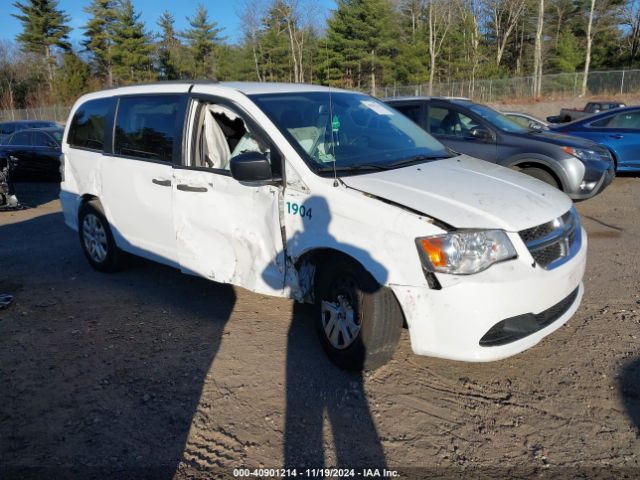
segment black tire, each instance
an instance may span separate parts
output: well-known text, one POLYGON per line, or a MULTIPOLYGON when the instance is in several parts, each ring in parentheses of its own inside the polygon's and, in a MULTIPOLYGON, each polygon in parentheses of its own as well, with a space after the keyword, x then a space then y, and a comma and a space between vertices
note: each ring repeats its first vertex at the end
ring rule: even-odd
POLYGON ((554 176, 549 172, 541 168, 533 167, 527 167, 520 169, 520 172, 542 181, 552 186, 561 190, 560 186, 558 182, 554 176))
MULTIPOLYGON (((80 243, 85 256, 93 268, 101 272, 110 273, 118 271, 122 268, 124 254, 116 245, 108 222, 99 203, 92 201, 84 203, 80 208, 79 213, 79 233, 80 243), (90 245, 93 242, 89 236, 90 230, 89 225, 95 223, 96 229, 101 228, 104 232, 104 236, 99 236, 104 242, 93 240, 94 245, 99 242, 104 249, 104 256, 95 254, 95 249, 92 253, 90 245)), ((98 239, 98 235, 92 235, 98 239)))
MULTIPOLYGON (((346 370, 373 370, 387 363, 392 357, 398 343, 403 325, 403 314, 393 292, 389 288, 381 287, 361 265, 346 257, 334 257, 322 266, 316 277, 316 317, 317 333, 325 351, 333 363, 346 370), (343 307, 342 314, 348 311, 358 327, 357 332, 350 341, 341 332, 336 334, 338 327, 334 322, 333 328, 326 328, 331 322, 331 314, 328 309, 333 308, 337 310, 343 307), (336 348, 330 339, 330 333, 336 333, 335 341, 343 344, 336 348)), ((349 322, 344 320, 345 329, 349 322)))

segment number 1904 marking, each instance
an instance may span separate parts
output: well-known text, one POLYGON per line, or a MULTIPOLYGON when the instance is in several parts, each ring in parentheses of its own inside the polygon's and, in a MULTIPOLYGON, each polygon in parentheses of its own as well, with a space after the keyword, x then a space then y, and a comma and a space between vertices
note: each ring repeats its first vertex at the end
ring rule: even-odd
POLYGON ((312 209, 304 206, 305 205, 298 205, 297 203, 287 202, 287 213, 295 215, 300 215, 301 217, 305 217, 311 220, 312 218, 312 209))

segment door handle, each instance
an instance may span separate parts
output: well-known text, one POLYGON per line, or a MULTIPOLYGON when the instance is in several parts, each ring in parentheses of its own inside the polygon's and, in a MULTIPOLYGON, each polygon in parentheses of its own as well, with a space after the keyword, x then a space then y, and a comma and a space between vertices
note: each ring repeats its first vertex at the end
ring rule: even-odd
POLYGON ((613 134, 609 135, 610 138, 615 139, 622 139, 623 137, 623 135, 617 134, 613 134))
POLYGON ((155 179, 156 178, 152 179, 152 183, 162 186, 171 186, 171 180, 155 179))
POLYGON ((196 192, 201 193, 206 192, 209 190, 205 187, 197 187, 185 184, 178 184, 177 187, 178 190, 188 192, 196 192))

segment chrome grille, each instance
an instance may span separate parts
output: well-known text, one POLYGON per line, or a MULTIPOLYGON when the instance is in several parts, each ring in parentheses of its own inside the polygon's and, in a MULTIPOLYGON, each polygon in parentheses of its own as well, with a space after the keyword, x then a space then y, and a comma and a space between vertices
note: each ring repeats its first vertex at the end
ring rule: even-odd
POLYGON ((520 231, 519 234, 537 264, 546 269, 555 268, 574 256, 580 247, 581 239, 581 229, 578 215, 574 207, 566 213, 553 221, 520 231))

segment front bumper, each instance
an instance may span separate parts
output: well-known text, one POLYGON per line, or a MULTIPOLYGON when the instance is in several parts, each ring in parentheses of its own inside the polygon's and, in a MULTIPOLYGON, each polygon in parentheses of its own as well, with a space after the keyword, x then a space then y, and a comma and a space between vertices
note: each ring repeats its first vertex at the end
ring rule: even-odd
POLYGON ((586 262, 587 241, 586 232, 582 229, 582 243, 580 249, 573 258, 555 269, 547 270, 534 265, 533 259, 526 250, 518 252, 519 257, 514 260, 495 265, 483 272, 473 275, 458 277, 440 290, 396 285, 390 285, 402 308, 409 327, 412 349, 417 354, 464 361, 478 362, 499 360, 519 353, 531 347, 564 324, 576 311, 580 303, 584 289, 582 283, 586 262), (494 326, 505 320, 528 314, 542 318, 550 310, 568 299, 569 303, 547 324, 519 339, 490 346, 482 346, 481 341, 494 326))
POLYGON ((583 200, 594 197, 599 194, 612 182, 615 177, 615 166, 612 161, 609 166, 605 169, 596 168, 592 167, 588 167, 583 177, 580 182, 575 182, 570 191, 565 192, 574 200, 583 200))

